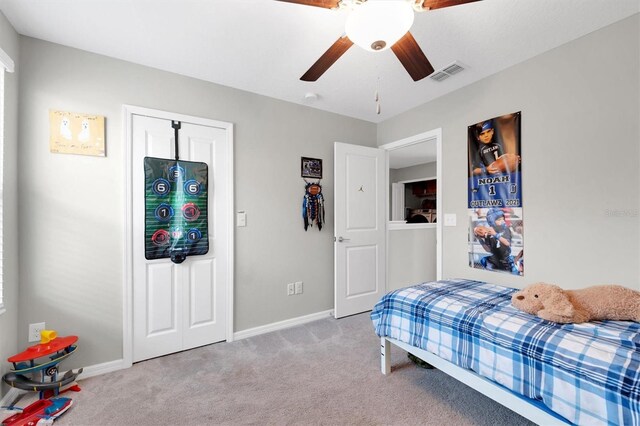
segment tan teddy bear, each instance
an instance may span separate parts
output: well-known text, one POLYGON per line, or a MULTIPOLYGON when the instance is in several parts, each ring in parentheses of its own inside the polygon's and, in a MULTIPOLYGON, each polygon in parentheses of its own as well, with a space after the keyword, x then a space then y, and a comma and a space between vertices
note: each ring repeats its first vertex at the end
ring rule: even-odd
POLYGON ((542 283, 535 283, 526 287, 512 296, 512 304, 517 308, 525 312, 538 316, 543 319, 560 323, 580 323, 595 320, 626 320, 640 322, 640 292, 618 285, 601 285, 578 290, 564 290, 557 285, 542 283))

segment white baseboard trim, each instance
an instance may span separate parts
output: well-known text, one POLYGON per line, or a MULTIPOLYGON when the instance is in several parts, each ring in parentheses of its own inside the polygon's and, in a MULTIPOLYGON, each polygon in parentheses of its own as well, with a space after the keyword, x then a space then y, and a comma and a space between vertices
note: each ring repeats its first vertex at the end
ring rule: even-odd
POLYGON ((10 388, 8 392, 5 395, 0 401, 0 412, 6 411, 3 407, 7 407, 11 405, 18 397, 20 395, 27 392, 16 388, 10 388))
MULTIPOLYGON (((122 359, 121 359, 90 366, 83 368, 83 372, 78 377, 78 381, 85 379, 131 367, 131 365, 126 365, 122 359)), ((12 387, 0 401, 0 407, 4 407, 8 406, 22 394, 30 392, 12 387)), ((62 371, 58 374, 63 375, 67 372, 66 371, 62 371)), ((1 408, 0 412, 2 412, 1 408)))
POLYGON ((326 318, 333 315, 333 310, 327 310, 308 315, 290 319, 265 325, 240 331, 234 333, 233 340, 239 340, 271 332, 280 330, 326 318))
POLYGON ((83 368, 83 372, 79 375, 78 380, 82 380, 88 378, 120 370, 131 367, 131 365, 126 365, 122 359, 120 359, 86 367, 83 368))

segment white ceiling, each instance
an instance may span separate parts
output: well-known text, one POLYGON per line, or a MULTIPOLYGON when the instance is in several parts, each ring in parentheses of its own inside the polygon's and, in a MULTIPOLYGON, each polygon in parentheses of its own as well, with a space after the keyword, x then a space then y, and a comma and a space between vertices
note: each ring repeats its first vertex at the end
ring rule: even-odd
POLYGON ((417 14, 411 32, 437 71, 457 60, 469 68, 439 84, 428 78, 414 83, 390 50, 376 53, 367 52, 355 45, 315 83, 302 82, 298 78, 343 34, 347 10, 338 11, 270 0, 0 0, 0 9, 19 33, 25 35, 217 83, 224 85, 377 123, 579 37, 639 12, 640 0, 487 0, 417 14), (381 114, 377 116, 374 98, 376 89, 381 95, 381 114), (305 93, 314 92, 319 98, 314 101, 305 100, 305 93))

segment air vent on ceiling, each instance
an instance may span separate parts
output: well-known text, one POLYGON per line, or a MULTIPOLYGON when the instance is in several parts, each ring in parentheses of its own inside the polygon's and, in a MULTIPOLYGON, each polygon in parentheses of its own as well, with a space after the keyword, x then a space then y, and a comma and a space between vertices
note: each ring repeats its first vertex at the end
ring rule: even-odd
POLYGON ((441 69, 436 71, 429 76, 433 80, 440 82, 464 70, 466 68, 457 61, 441 69))
POLYGON ((448 78, 450 75, 441 71, 437 71, 439 72, 435 72, 432 74, 430 76, 431 79, 439 82, 444 80, 448 78))

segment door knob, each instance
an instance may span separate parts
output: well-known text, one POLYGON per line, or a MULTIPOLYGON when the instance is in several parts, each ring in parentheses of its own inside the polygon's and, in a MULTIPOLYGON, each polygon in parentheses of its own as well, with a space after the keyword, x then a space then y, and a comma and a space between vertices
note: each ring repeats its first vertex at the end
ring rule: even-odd
POLYGON ((343 238, 341 235, 339 238, 338 236, 338 242, 350 241, 350 239, 343 238))

